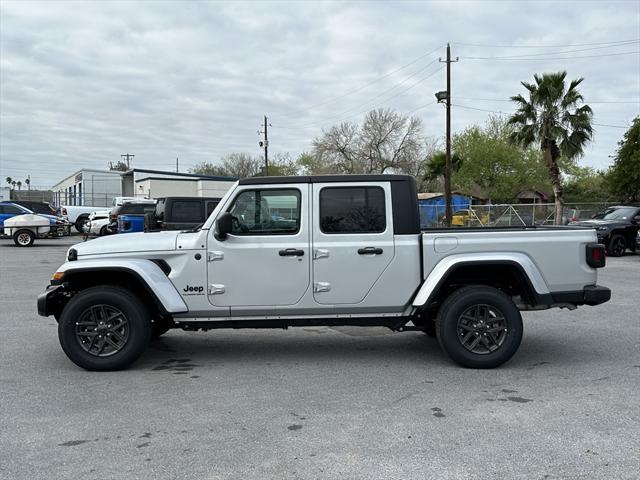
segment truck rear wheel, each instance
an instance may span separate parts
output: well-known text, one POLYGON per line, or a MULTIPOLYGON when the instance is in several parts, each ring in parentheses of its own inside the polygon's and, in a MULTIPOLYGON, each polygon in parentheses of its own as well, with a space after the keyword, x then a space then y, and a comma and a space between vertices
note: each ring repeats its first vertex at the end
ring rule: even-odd
POLYGON ((110 286, 96 286, 80 292, 65 305, 58 326, 58 334, 61 346, 69 359, 82 368, 94 371, 104 371, 124 369, 137 360, 147 347, 151 337, 151 325, 149 311, 138 298, 123 288, 110 286))
POLYGON ((445 301, 440 309, 436 323, 436 335, 443 350, 457 363, 468 368, 494 368, 508 361, 516 352, 521 342, 523 330, 521 315, 511 298, 496 288, 478 285, 465 287, 455 291, 445 301))
POLYGON ((29 230, 23 229, 18 231, 13 235, 13 239, 16 246, 21 247, 28 247, 32 246, 35 240, 35 234, 29 230))

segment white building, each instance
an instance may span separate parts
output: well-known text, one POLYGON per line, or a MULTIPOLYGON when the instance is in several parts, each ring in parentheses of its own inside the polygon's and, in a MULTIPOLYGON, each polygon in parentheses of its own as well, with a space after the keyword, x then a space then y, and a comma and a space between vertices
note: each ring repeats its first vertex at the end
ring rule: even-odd
POLYGON ((8 187, 0 187, 0 201, 8 201, 11 199, 10 194, 10 188, 8 187))
POLYGON ((115 196, 122 196, 121 191, 122 187, 121 172, 117 171, 88 169, 82 169, 65 178, 53 186, 51 189, 54 193, 54 203, 57 205, 82 205, 106 207, 111 205, 112 201, 115 196))
POLYGON ((119 196, 150 198, 159 198, 169 196, 222 197, 237 179, 230 177, 212 176, 182 173, 145 169, 132 169, 127 172, 83 169, 64 179, 52 187, 54 194, 54 202, 58 205, 82 205, 106 207, 111 205, 114 197, 119 196))
POLYGON ((136 196, 151 198, 159 198, 171 196, 218 197, 223 196, 237 179, 230 177, 212 176, 144 169, 133 169, 122 174, 122 196, 136 196))

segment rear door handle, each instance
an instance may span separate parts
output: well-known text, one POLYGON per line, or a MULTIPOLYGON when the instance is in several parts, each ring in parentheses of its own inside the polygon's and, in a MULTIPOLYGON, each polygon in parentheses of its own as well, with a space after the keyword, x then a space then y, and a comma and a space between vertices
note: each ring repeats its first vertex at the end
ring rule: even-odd
POLYGON ((279 252, 279 256, 303 256, 304 254, 304 250, 291 248, 287 248, 289 249, 280 250, 279 252))
POLYGON ((383 253, 383 249, 382 248, 370 247, 364 247, 366 248, 362 248, 358 249, 357 253, 360 255, 379 255, 383 253))

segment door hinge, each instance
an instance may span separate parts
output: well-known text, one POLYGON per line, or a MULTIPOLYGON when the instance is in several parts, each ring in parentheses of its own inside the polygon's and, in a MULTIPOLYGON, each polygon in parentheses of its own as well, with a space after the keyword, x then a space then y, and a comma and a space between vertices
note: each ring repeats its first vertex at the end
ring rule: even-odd
POLYGON ((209 251, 208 254, 208 261, 210 262, 218 260, 223 260, 224 258, 224 252, 218 251, 209 251))
POLYGON ((221 294, 225 293, 225 286, 221 284, 209 284, 208 287, 208 294, 211 295, 221 294))
POLYGON ((313 257, 315 261, 315 259, 328 258, 330 254, 329 250, 323 249, 314 249, 313 252, 313 257))
POLYGON ((329 292, 331 289, 331 284, 328 282, 314 282, 314 291, 315 293, 322 292, 329 292))

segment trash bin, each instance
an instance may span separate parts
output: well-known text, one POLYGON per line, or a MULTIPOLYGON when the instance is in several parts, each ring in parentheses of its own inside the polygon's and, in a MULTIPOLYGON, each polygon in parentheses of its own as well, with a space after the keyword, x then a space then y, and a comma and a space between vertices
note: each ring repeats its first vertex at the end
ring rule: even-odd
POLYGON ((144 232, 144 215, 136 214, 131 214, 129 215, 122 215, 118 216, 118 233, 123 233, 144 232))

